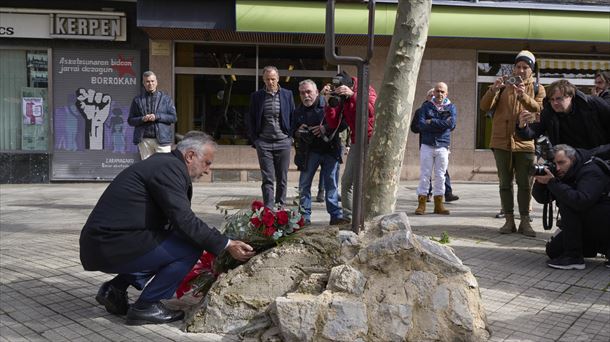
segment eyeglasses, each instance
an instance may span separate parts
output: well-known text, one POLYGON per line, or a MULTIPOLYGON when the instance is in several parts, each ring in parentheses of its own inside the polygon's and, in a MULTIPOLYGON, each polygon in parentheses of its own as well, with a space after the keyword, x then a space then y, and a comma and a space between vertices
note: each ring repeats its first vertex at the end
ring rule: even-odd
POLYGON ((565 99, 570 97, 566 96, 561 96, 559 97, 555 97, 549 98, 549 102, 561 102, 565 100, 565 99))

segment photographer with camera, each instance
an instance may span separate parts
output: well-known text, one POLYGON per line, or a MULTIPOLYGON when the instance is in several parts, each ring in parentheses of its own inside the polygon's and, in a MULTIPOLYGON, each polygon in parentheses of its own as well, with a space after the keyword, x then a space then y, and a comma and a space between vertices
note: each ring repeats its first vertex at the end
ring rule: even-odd
POLYGON ((342 151, 338 133, 331 137, 322 135, 322 127, 325 116, 324 112, 325 102, 324 98, 319 96, 316 84, 309 79, 299 82, 299 94, 302 102, 295 110, 293 114, 293 128, 296 145, 295 163, 300 171, 299 182, 299 191, 300 199, 299 204, 304 213, 305 224, 310 224, 311 210, 311 187, 314 176, 319 166, 321 165, 320 177, 324 180, 325 199, 327 211, 330 216, 330 225, 348 223, 343 218, 342 210, 339 204, 336 178, 342 151))
MULTIPOLYGON (((332 84, 325 85, 321 92, 325 99, 327 104, 325 108, 325 119, 327 124, 323 127, 325 131, 330 132, 340 130, 340 126, 343 120, 349 127, 351 131, 351 138, 352 146, 349 151, 346 160, 343 174, 341 178, 341 195, 343 210, 343 217, 350 221, 352 217, 352 201, 354 169, 355 158, 358 153, 355 143, 356 121, 356 112, 358 79, 350 76, 347 72, 343 71, 332 79, 332 84)), ((373 133, 375 117, 375 111, 374 107, 377 95, 373 87, 369 86, 368 111, 368 120, 367 137, 369 140, 373 133)))
POLYGON ((567 144, 576 148, 590 149, 610 143, 610 104, 600 97, 596 96, 589 96, 576 89, 576 87, 567 80, 558 80, 549 85, 547 97, 544 101, 544 108, 541 113, 539 123, 534 119, 533 114, 525 111, 520 114, 517 134, 524 139, 534 139, 542 135, 547 135, 553 145, 562 144, 567 144))
POLYGON ((600 253, 610 256, 610 171, 608 164, 602 160, 595 157, 589 158, 590 152, 574 148, 564 143, 553 147, 552 163, 547 163, 543 170, 544 174, 540 171, 534 178, 533 197, 540 203, 549 203, 556 199, 562 219, 561 231, 547 243, 546 252, 550 260, 546 263, 549 267, 559 269, 585 269, 584 257, 593 257, 600 253))
POLYGON ((529 171, 534 162, 534 144, 531 136, 525 139, 516 135, 515 132, 520 113, 525 110, 532 113, 536 113, 542 111, 542 102, 545 95, 545 89, 536 83, 532 75, 535 65, 535 56, 529 51, 523 50, 516 56, 512 75, 508 77, 499 77, 489 88, 480 101, 480 108, 492 116, 492 128, 490 144, 495 160, 498 174, 501 205, 505 216, 505 223, 498 231, 503 234, 518 232, 531 237, 537 236, 530 224, 529 213, 531 194, 531 180, 529 171), (517 230, 514 219, 514 207, 513 178, 517 184, 517 199, 520 217, 519 229, 517 230))

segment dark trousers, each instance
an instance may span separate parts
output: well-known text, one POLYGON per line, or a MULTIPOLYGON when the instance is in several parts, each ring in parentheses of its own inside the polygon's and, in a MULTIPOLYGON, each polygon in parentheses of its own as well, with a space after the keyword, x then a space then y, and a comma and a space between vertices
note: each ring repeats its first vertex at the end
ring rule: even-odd
POLYGON ((285 205, 286 201, 287 181, 287 175, 290 162, 290 156, 292 140, 287 138, 276 142, 268 142, 258 138, 255 142, 259 164, 261 169, 262 183, 261 187, 262 191, 264 205, 269 208, 273 208, 275 204, 285 205), (274 197, 274 184, 277 180, 275 191, 274 197))
POLYGON ((561 256, 578 257, 593 257, 600 253, 605 254, 607 257, 610 252, 610 202, 598 203, 588 210, 584 212, 577 212, 564 205, 558 204, 561 217, 561 232, 553 237, 551 241, 547 243, 546 250, 547 255, 552 259, 561 256))
POLYGON ((111 284, 121 290, 125 290, 131 285, 139 290, 143 290, 137 302, 142 303, 153 303, 163 299, 168 299, 172 297, 182 280, 196 263, 202 252, 176 233, 172 233, 169 237, 154 249, 142 256, 124 264, 102 270, 106 273, 118 273, 117 277, 111 280, 111 284))

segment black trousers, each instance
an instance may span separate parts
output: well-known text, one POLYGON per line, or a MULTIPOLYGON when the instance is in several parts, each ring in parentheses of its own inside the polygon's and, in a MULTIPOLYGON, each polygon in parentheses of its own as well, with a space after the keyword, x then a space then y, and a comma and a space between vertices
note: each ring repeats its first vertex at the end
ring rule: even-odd
POLYGON ((552 259, 562 256, 579 257, 593 257, 600 253, 610 257, 610 201, 606 201, 597 203, 589 209, 583 212, 577 212, 570 208, 564 205, 558 204, 561 217, 561 232, 553 238, 547 243, 546 250, 547 255, 552 259))
POLYGON ((265 207, 273 208, 275 204, 279 204, 283 205, 286 203, 287 181, 288 167, 289 169, 292 138, 287 138, 276 142, 268 142, 262 139, 257 139, 255 142, 259 164, 261 169, 262 183, 261 188, 265 207))

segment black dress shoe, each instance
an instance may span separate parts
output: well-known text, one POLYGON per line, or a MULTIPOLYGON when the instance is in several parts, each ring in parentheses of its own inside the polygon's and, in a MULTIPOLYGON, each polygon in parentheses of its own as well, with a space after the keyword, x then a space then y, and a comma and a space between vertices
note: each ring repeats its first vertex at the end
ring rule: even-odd
POLYGON ((452 193, 446 193, 445 196, 445 202, 450 202, 455 201, 459 199, 459 196, 455 195, 452 193))
POLYGON ((128 310, 126 324, 131 325, 160 324, 172 322, 184 319, 184 311, 180 310, 173 310, 166 308, 164 304, 160 302, 156 302, 154 303, 138 303, 131 306, 128 310))
POLYGON ((346 218, 331 218, 330 223, 328 224, 333 225, 342 225, 351 223, 351 220, 350 220, 346 218))
POLYGON ((109 283, 111 282, 104 282, 100 288, 95 298, 97 302, 105 307, 106 311, 112 314, 119 315, 125 315, 127 312, 129 307, 128 302, 127 291, 121 291, 109 283))

